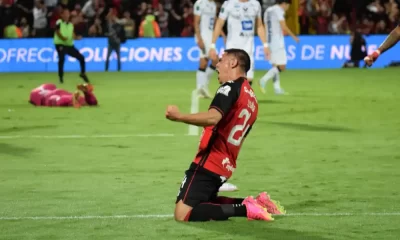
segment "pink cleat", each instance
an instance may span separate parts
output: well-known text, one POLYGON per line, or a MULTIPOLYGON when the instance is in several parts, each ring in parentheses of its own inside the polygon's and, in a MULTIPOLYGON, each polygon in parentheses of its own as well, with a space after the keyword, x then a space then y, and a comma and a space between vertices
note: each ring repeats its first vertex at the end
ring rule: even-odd
POLYGON ((243 202, 243 203, 246 207, 247 211, 247 216, 248 220, 255 220, 272 221, 274 220, 271 215, 267 210, 257 203, 257 202, 252 196, 248 196, 243 202))
POLYGON ((257 203, 263 207, 266 208, 269 213, 272 214, 276 215, 285 214, 286 212, 282 206, 281 207, 280 203, 273 200, 270 197, 266 192, 263 192, 259 194, 256 199, 257 203))

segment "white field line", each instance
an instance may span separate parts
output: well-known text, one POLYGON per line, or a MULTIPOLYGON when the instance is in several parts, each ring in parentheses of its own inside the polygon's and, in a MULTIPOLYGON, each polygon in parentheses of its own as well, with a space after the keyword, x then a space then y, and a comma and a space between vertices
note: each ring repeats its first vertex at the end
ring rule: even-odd
POLYGON ((116 134, 110 134, 88 135, 0 135, 0 140, 3 139, 77 139, 96 138, 124 138, 145 137, 149 138, 154 137, 174 137, 175 135, 176 134, 160 133, 158 134, 124 134, 120 135, 116 134))
MULTIPOLYGON (((197 90, 193 90, 191 96, 191 107, 190 112, 191 114, 198 113, 199 111, 199 99, 198 92, 197 90)), ((189 125, 188 128, 188 135, 191 136, 197 136, 199 131, 199 127, 193 125, 189 125)))
MULTIPOLYGON (((97 219, 141 219, 146 218, 150 219, 155 218, 153 219, 162 218, 171 218, 174 216, 171 214, 144 214, 142 215, 112 215, 98 216, 94 215, 78 216, 0 216, 0 221, 19 220, 74 220, 97 219)), ((355 213, 357 212, 351 213, 347 213, 290 213, 279 216, 286 217, 302 217, 306 216, 313 217, 332 217, 343 216, 341 217, 350 216, 400 216, 400 212, 373 212, 355 213)))

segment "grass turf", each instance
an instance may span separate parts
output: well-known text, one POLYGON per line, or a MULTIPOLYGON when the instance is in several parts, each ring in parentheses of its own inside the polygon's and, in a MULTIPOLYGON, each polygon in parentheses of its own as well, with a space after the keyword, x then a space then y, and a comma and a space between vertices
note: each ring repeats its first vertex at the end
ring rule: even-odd
MULTIPOLYGON (((174 222, 171 217, 147 216, 157 214, 172 214, 180 182, 196 151, 199 137, 186 136, 188 129, 186 125, 167 121, 164 116, 166 104, 177 104, 182 111, 189 112, 191 91, 195 85, 195 73, 89 73, 100 105, 96 108, 36 108, 27 103, 30 90, 44 82, 57 82, 57 74, 0 74, 0 239, 38 239, 42 240, 67 239, 293 239, 398 239, 400 235, 400 195, 398 186, 400 178, 400 122, 398 69, 374 70, 287 71, 281 75, 283 87, 292 94, 285 96, 275 96, 270 85, 266 96, 255 89, 259 102, 259 117, 244 145, 238 160, 238 168, 230 182, 239 185, 240 191, 226 194, 230 196, 256 195, 260 191, 267 191, 284 205, 289 213, 305 213, 310 215, 277 217, 274 222, 248 222, 244 219, 232 219, 227 222, 184 224, 174 222), (65 216, 105 216, 128 215, 132 218, 47 219, 29 219, 7 220, 8 217, 65 216), (71 135, 90 136, 86 138, 32 138, 32 136, 67 136, 71 135), (315 216, 314 214, 352 213, 347 216, 315 216), (89 138, 98 135, 119 135, 107 138, 89 138), (156 136, 165 133, 175 136, 156 136)), ((71 91, 80 80, 76 73, 67 73, 63 87, 71 91)), ((201 109, 205 110, 210 101, 201 99, 201 109)), ((210 89, 217 90, 216 80, 210 89)), ((257 72, 257 79, 264 73, 257 72)))

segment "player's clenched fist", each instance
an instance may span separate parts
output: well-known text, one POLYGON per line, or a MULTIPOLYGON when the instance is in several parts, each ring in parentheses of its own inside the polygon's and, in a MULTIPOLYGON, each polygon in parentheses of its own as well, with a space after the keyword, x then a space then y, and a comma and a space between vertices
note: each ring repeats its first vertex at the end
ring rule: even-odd
POLYGON ((366 57, 364 59, 365 63, 369 66, 371 66, 378 58, 380 54, 380 51, 379 50, 375 50, 375 51, 366 57))
POLYGON ((172 121, 177 121, 180 115, 180 113, 178 107, 174 105, 171 105, 167 106, 166 114, 166 118, 172 121))

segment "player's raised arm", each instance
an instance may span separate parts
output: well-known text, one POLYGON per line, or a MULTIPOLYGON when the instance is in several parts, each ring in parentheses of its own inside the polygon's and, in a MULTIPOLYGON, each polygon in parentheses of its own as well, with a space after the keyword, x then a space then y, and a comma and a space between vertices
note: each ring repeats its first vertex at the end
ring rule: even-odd
POLYGON ((287 33, 297 42, 299 42, 299 38, 291 31, 287 25, 283 15, 282 16, 280 19, 280 25, 283 31, 287 33))
POLYGON ((370 66, 377 60, 380 55, 391 48, 395 45, 400 41, 400 26, 398 26, 393 30, 391 32, 381 45, 380 44, 379 48, 372 53, 363 59, 368 66, 370 66))

